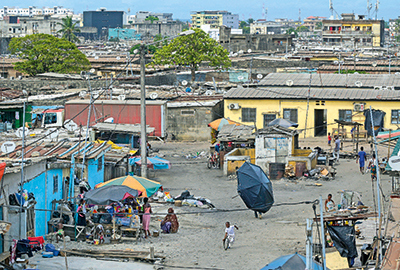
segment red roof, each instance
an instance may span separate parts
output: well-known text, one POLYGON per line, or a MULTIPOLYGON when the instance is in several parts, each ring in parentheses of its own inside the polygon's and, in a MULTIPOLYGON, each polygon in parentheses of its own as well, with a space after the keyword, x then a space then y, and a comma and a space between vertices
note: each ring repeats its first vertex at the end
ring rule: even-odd
POLYGON ((42 112, 44 113, 55 113, 64 111, 64 109, 48 109, 44 111, 42 112))

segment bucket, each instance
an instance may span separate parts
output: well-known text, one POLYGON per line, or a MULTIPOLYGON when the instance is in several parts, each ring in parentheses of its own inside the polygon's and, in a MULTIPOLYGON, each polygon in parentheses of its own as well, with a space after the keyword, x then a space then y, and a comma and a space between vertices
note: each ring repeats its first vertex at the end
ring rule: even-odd
POLYGON ((269 176, 270 180, 278 180, 282 178, 285 172, 285 163, 270 163, 269 166, 269 176))

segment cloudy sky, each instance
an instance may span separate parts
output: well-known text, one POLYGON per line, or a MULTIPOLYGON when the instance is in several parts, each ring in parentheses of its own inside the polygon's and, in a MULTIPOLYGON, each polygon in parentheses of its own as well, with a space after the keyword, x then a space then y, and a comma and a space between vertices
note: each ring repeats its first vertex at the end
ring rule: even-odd
MULTIPOLYGON (((14 7, 18 2, 18 7, 27 7, 30 5, 40 7, 64 6, 70 8, 79 13, 88 10, 94 10, 100 7, 104 7, 110 10, 123 10, 127 12, 130 8, 130 14, 133 14, 140 10, 158 12, 169 12, 174 14, 173 18, 184 19, 190 19, 190 12, 200 10, 227 10, 233 13, 238 14, 240 19, 247 19, 250 17, 257 19, 263 18, 263 6, 268 9, 267 19, 282 18, 297 19, 299 16, 299 9, 301 9, 301 15, 302 19, 311 15, 330 17, 329 4, 329 0, 282 0, 278 1, 266 0, 195 0, 147 0, 143 1, 131 0, 120 0, 115 2, 106 0, 89 1, 75 0, 22 0, 18 1, 12 0, 2 0, 0 6, 14 7)), ((333 0, 333 5, 338 14, 355 12, 357 14, 367 14, 367 0, 333 0)), ((390 18, 397 18, 400 14, 400 9, 399 0, 382 0, 378 12, 378 18, 387 20, 390 18)), ((370 0, 371 2, 377 0, 370 0)))

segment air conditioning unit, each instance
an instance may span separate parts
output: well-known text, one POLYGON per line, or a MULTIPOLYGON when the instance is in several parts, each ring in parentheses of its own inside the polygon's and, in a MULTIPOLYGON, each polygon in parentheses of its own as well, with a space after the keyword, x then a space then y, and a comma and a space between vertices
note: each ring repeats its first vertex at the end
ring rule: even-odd
POLYGON ((380 86, 374 86, 374 90, 382 90, 382 87, 380 86))
POLYGON ((361 103, 356 103, 355 105, 354 103, 354 107, 353 111, 358 112, 363 112, 364 110, 365 104, 361 103))
POLYGON ((229 104, 228 108, 231 110, 239 110, 240 108, 239 104, 237 103, 233 103, 229 104))
POLYGON ((395 90, 394 86, 387 86, 386 88, 387 90, 391 90, 391 91, 395 90))
POLYGON ((381 86, 381 90, 387 90, 387 86, 381 86))

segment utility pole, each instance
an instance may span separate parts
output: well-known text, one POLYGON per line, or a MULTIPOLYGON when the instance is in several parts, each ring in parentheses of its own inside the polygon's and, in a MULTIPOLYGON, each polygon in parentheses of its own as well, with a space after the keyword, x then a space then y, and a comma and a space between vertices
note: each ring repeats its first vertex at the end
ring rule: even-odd
POLYGON ((21 171, 20 190, 20 203, 19 224, 19 239, 22 239, 22 212, 23 208, 22 199, 23 194, 24 174, 24 162, 25 134, 25 100, 23 103, 23 114, 22 137, 21 159, 21 171))
POLYGON ((321 195, 319 200, 320 208, 320 214, 321 236, 322 252, 321 256, 322 258, 322 262, 323 270, 326 270, 326 266, 325 249, 325 236, 324 229, 323 212, 323 204, 322 197, 321 195))
POLYGON ((306 114, 305 125, 304 134, 304 138, 306 138, 307 130, 307 124, 309 108, 310 91, 311 87, 312 79, 312 74, 310 70, 310 74, 309 87, 307 97, 307 107, 306 114))
POLYGON ((141 78, 140 82, 141 88, 141 93, 140 98, 141 96, 141 138, 140 142, 141 162, 141 176, 145 178, 147 178, 147 154, 146 149, 147 151, 146 124, 146 100, 145 77, 145 51, 146 47, 143 43, 140 47, 140 74, 141 78))

